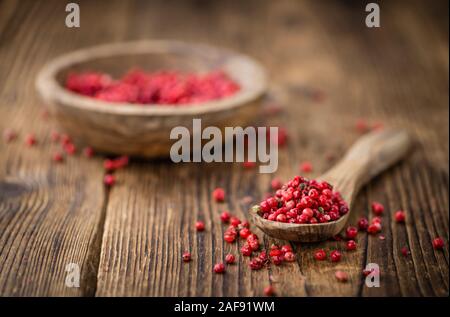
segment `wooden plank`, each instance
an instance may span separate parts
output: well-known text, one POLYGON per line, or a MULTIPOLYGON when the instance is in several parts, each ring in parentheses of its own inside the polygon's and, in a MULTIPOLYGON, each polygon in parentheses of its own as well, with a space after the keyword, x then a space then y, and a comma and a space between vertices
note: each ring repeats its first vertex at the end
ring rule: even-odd
MULTIPOLYGON (((0 94, 0 130, 11 128, 19 132, 17 141, 7 144, 1 139, 0 149, 0 296, 92 296, 95 292, 105 201, 105 195, 102 182, 103 172, 101 159, 88 159, 81 157, 69 157, 64 164, 52 163, 52 153, 59 147, 50 141, 50 131, 55 128, 50 121, 41 119, 42 104, 34 90, 34 79, 39 69, 50 57, 75 48, 81 38, 79 32, 64 27, 65 4, 60 2, 42 4, 37 2, 21 2, 19 6, 15 1, 2 2, 2 10, 13 13, 7 25, 1 28, 0 62, 2 70, 0 94), (70 263, 76 263, 80 269, 80 288, 66 287, 66 266, 70 263), (39 143, 34 148, 27 148, 24 143, 25 134, 34 132, 39 143)), ((94 42, 100 35, 100 30, 93 34, 86 27, 82 39, 94 42)), ((83 22, 95 21, 95 14, 84 12, 83 22)))

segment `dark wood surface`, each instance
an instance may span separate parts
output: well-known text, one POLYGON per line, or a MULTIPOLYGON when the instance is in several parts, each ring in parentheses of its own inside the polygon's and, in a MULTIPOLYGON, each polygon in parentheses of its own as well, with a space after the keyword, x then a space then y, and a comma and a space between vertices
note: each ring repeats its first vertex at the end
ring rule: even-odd
MULTIPOLYGON (((19 138, 10 144, 0 141, 0 296, 161 296, 258 296, 271 281, 281 296, 448 296, 449 265, 448 240, 449 207, 448 194, 449 131, 448 84, 448 1, 415 2, 393 1, 381 2, 381 29, 365 28, 364 2, 272 1, 176 1, 87 1, 81 1, 81 29, 69 29, 64 26, 64 1, 0 1, 0 129, 13 128, 19 131, 19 138), (359 235, 357 252, 345 252, 341 263, 316 262, 312 252, 318 248, 343 249, 343 242, 294 245, 298 261, 268 270, 250 271, 247 258, 238 257, 238 265, 230 266, 224 275, 212 274, 212 266, 230 252, 238 254, 238 245, 225 244, 219 214, 224 208, 245 219, 250 204, 248 195, 256 202, 269 190, 271 175, 258 174, 256 170, 244 170, 240 164, 173 164, 168 161, 133 160, 129 167, 117 172, 118 184, 107 192, 103 186, 102 157, 87 159, 79 155, 58 166, 51 161, 52 146, 49 135, 54 122, 41 116, 43 106, 34 88, 35 75, 46 61, 62 53, 94 44, 142 38, 169 38, 208 43, 231 48, 253 56, 262 62, 270 74, 270 97, 285 108, 281 114, 267 118, 267 124, 286 126, 289 132, 289 145, 280 152, 278 176, 284 180, 298 173, 299 161, 314 161, 313 177, 319 175, 330 167, 359 136, 354 127, 358 118, 366 118, 368 122, 408 129, 417 142, 408 158, 374 180, 360 192, 350 222, 354 224, 361 215, 368 216, 371 201, 378 200, 387 206, 383 229, 384 241, 375 236, 359 235), (365 287, 361 271, 370 262, 381 265, 381 288, 365 287), (65 287, 66 265, 72 262, 81 266, 80 288, 65 287), (211 201, 211 191, 221 185, 227 193, 227 201, 220 205, 211 201), (23 138, 27 132, 35 132, 40 143, 32 149, 23 145, 23 138), (407 210, 406 225, 395 224, 392 213, 398 209, 407 210), (337 269, 348 271, 351 279, 345 284, 335 281, 334 274, 337 269), (443 251, 434 251, 431 240, 441 235, 447 244, 443 251), (206 222, 206 232, 197 233, 193 225, 198 218, 206 222), (189 249, 194 259, 189 265, 181 261, 182 251, 189 249), (400 251, 406 245, 412 253, 405 258, 400 251)), ((260 233, 266 247, 276 241, 260 233)))

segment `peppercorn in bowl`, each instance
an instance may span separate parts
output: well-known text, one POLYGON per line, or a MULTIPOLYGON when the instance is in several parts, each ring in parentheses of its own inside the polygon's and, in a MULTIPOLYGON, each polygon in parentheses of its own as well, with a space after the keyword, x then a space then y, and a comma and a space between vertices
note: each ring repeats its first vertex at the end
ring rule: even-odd
POLYGON ((52 60, 41 69, 36 81, 37 89, 49 107, 50 111, 60 127, 77 141, 92 147, 98 152, 149 157, 164 157, 169 155, 171 146, 176 140, 170 140, 170 133, 173 128, 181 126, 192 130, 192 119, 202 119, 202 126, 216 126, 222 129, 227 126, 246 126, 251 125, 259 109, 266 87, 266 76, 263 67, 250 57, 227 50, 200 44, 193 44, 177 41, 145 40, 141 41, 109 44, 83 49, 66 54, 52 60))

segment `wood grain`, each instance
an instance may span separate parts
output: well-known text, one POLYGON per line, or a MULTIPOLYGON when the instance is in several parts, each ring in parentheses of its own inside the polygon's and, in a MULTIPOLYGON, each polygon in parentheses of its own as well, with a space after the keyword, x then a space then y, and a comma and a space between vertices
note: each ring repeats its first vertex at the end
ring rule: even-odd
MULTIPOLYGON (((448 184, 448 114, 448 1, 438 1, 428 4, 418 1, 404 3, 395 1, 381 2, 381 29, 365 28, 364 2, 270 1, 182 1, 175 3, 161 1, 108 1, 108 6, 99 1, 79 1, 81 12, 81 29, 64 28, 64 2, 0 1, 0 130, 14 128, 20 131, 20 138, 11 144, 0 143, 0 295, 65 296, 259 296, 268 284, 273 283, 280 296, 448 296, 448 229, 449 217, 448 184), (132 160, 130 166, 116 173, 118 184, 109 191, 102 190, 102 156, 90 160, 71 156, 64 165, 54 165, 49 158, 56 147, 48 140, 53 121, 40 120, 41 104, 34 89, 35 75, 43 63, 62 53, 95 44, 148 38, 181 39, 231 48, 254 57, 267 67, 270 75, 270 100, 283 106, 284 111, 276 116, 255 116, 258 124, 281 125, 289 131, 289 145, 281 150, 277 175, 258 174, 256 170, 244 170, 240 164, 173 164, 165 160, 132 160), (218 217, 225 208, 243 219, 252 203, 256 203, 270 188, 270 179, 275 176, 287 180, 298 172, 298 164, 306 159, 314 162, 314 171, 308 176, 317 177, 333 165, 359 136, 354 126, 358 118, 366 118, 370 125, 381 121, 385 126, 408 130, 416 141, 410 157, 370 182, 358 195, 348 223, 355 224, 360 216, 370 217, 370 203, 376 199, 387 206, 382 228, 385 239, 359 234, 357 251, 344 253, 341 263, 318 262, 313 259, 313 251, 319 248, 344 250, 343 241, 329 241, 313 244, 293 244, 297 257, 297 262, 252 272, 248 266, 249 259, 238 256, 238 264, 229 267, 224 276, 212 274, 212 264, 223 260, 228 251, 238 255, 239 246, 223 242, 223 227, 218 217), (381 288, 367 288, 361 272, 368 262, 380 264, 381 288), (65 288, 65 265, 75 261, 81 265, 81 288, 65 288), (227 193, 227 202, 218 205, 211 200, 211 191, 221 185, 227 193), (29 149, 22 144, 26 132, 36 132, 39 142, 37 147, 29 149), (408 215, 404 225, 396 224, 392 216, 396 209, 404 209, 408 215), (350 279, 344 284, 335 282, 334 274, 337 269, 348 271, 350 279), (442 235, 447 245, 443 251, 433 250, 431 240, 442 235), (193 228, 197 219, 205 220, 207 230, 198 234, 193 228), (180 261, 183 250, 192 251, 193 261, 187 264, 180 261), (400 251, 406 245, 412 253, 405 258, 400 251)), ((267 249, 273 243, 286 243, 266 236, 256 229, 267 249)))

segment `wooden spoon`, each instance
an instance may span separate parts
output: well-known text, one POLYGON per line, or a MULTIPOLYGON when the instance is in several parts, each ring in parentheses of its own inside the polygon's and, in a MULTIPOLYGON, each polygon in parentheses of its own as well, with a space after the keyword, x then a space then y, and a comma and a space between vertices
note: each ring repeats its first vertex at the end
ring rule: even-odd
POLYGON ((267 220, 260 216, 253 207, 250 211, 250 217, 253 223, 268 235, 277 238, 285 240, 305 242, 312 242, 325 240, 338 234, 344 227, 353 209, 352 205, 356 194, 362 186, 372 178, 402 158, 407 152, 412 142, 409 136, 405 131, 391 130, 384 130, 380 132, 372 132, 360 138, 350 149, 346 154, 343 159, 327 172, 318 178, 333 185, 335 191, 339 191, 344 199, 348 202, 350 211, 336 221, 326 223, 312 224, 296 224, 284 223, 267 220))

